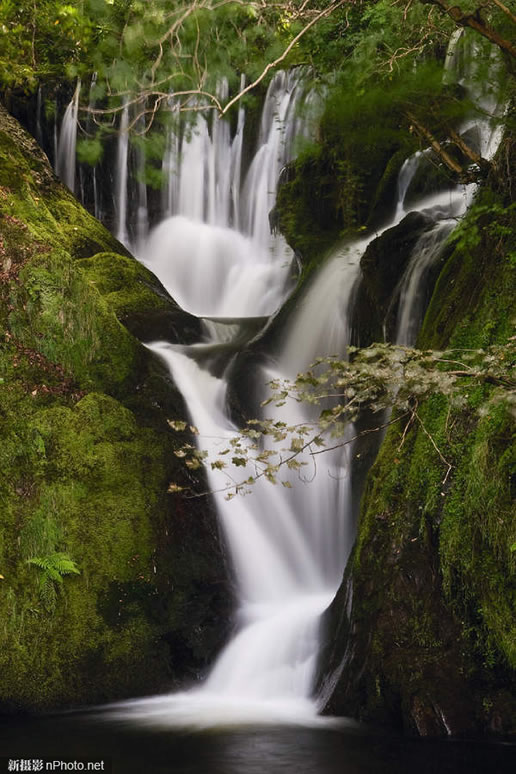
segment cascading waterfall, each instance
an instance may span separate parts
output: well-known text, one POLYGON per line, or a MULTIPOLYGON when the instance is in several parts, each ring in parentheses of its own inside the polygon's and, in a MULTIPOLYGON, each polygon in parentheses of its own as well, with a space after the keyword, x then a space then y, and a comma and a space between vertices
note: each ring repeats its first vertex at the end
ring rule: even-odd
POLYGON ((128 167, 129 145, 128 127, 129 123, 129 108, 127 102, 124 105, 121 115, 117 153, 117 161, 115 185, 115 209, 116 221, 115 234, 118 240, 125 245, 129 245, 129 237, 127 227, 128 178, 128 167))
MULTIPOLYGON (((426 277, 441 255, 447 238, 461 217, 465 214, 473 199, 477 186, 471 183, 463 186, 458 185, 438 195, 435 200, 427 203, 425 207, 419 209, 435 221, 433 228, 423 234, 417 242, 399 287, 399 304, 395 342, 405 346, 414 346, 424 315, 426 287, 426 277)), ((492 159, 502 139, 502 125, 492 121, 504 111, 497 90, 489 85, 490 78, 478 78, 479 42, 458 29, 451 38, 445 65, 445 81, 460 83, 476 108, 476 115, 464 121, 458 132, 468 143, 474 151, 487 161, 492 159)), ((432 152, 428 149, 422 153, 417 153, 405 162, 400 173, 398 208, 404 211, 404 202, 413 178, 420 164, 432 152)), ((493 46, 490 51, 490 75, 497 76, 501 66, 501 57, 493 46)), ((493 81, 499 82, 499 78, 494 76, 493 81)))
MULTIPOLYGON (((136 149, 136 175, 137 197, 137 211, 136 234, 135 248, 136 254, 141 255, 146 240, 148 236, 149 226, 147 189, 145 179, 146 157, 144 145, 140 144, 136 149)), ((138 128, 140 132, 144 132, 144 120, 142 116, 138 122, 138 128)))
MULTIPOLYGON (((118 705, 113 711, 117 717, 128 717, 153 724, 199 726, 230 722, 287 722, 322 723, 311 695, 318 645, 319 618, 338 588, 345 557, 351 546, 344 517, 350 483, 345 453, 328 456, 322 465, 337 484, 331 487, 322 475, 310 486, 292 473, 291 489, 273 487, 263 479, 256 482, 252 496, 225 500, 226 476, 207 465, 207 477, 215 499, 238 584, 237 631, 201 688, 190 692, 118 705)), ((286 293, 291 256, 281 238, 270 238, 268 216, 281 166, 293 156, 296 133, 308 132, 295 109, 304 96, 298 76, 280 74, 273 79, 264 106, 258 146, 240 197, 232 191, 240 163, 243 112, 233 141, 223 126, 209 133, 206 121, 196 120, 197 133, 183 141, 180 165, 170 172, 180 180, 169 185, 180 192, 175 215, 158 226, 150 236, 143 258, 177 300, 188 310, 205 317, 245 318, 269 315, 277 309, 286 293), (205 155, 195 159, 193 174, 187 182, 197 181, 197 191, 181 185, 192 143, 205 155), (215 188, 231 206, 214 210, 209 197, 215 188), (190 209, 193 199, 202 200, 204 222, 195 219, 190 209), (244 234, 230 227, 241 222, 244 234), (216 184, 209 187, 215 169, 216 184)), ((188 400, 189 415, 199 431, 200 442, 212 461, 238 431, 227 416, 225 404, 226 381, 201 367, 196 358, 205 345, 177 346, 158 341, 150 347, 167 362, 176 384, 188 400)), ((292 354, 278 357, 277 372, 286 376, 309 365, 309 357, 319 353, 325 322, 320 323, 320 338, 313 343, 313 352, 298 351, 298 363, 282 368, 292 354)), ((206 343, 222 345, 235 328, 206 321, 206 343)), ((339 351, 346 345, 347 324, 332 343, 339 351)), ((293 422, 302 421, 303 411, 290 414, 293 422)), ((241 471, 244 479, 255 473, 251 466, 241 471)), ((264 382, 272 377, 273 371, 263 371, 264 382)))
MULTIPOLYGON (((187 399, 191 421, 199 429, 200 445, 208 451, 207 472, 238 583, 239 603, 236 634, 219 657, 203 686, 190 692, 125 703, 113 709, 115 717, 156 725, 202 726, 226 723, 328 722, 317 716, 317 703, 311 694, 318 647, 320 617, 336 593, 352 543, 350 456, 353 450, 349 446, 326 453, 319 461, 317 475, 309 484, 295 472, 290 475, 291 488, 273 487, 261 479, 254 484, 252 496, 226 501, 223 489, 228 485, 224 473, 209 467, 238 431, 225 411, 226 381, 198 365, 197 358, 202 345, 174 346, 161 341, 150 347, 166 361, 176 384, 187 399)), ((376 233, 335 250, 304 295, 286 329, 281 349, 268 367, 262 369, 262 384, 274 378, 292 378, 319 355, 343 354, 349 341, 352 290, 360 275, 359 260, 376 233)), ((226 256, 232 243, 248 247, 250 270, 243 273, 238 296, 232 294, 231 282, 219 281, 209 268, 217 256, 220 227, 197 223, 195 239, 205 230, 202 258, 188 288, 184 283, 170 235, 176 236, 176 217, 161 224, 151 236, 145 253, 148 264, 175 298, 192 311, 232 318, 267 314, 253 290, 255 280, 252 267, 263 229, 256 229, 252 239, 225 228, 226 256), (210 276, 200 296, 201 268, 210 276), (239 305, 239 296, 245 296, 245 304, 239 305)), ((289 424, 306 423, 314 419, 309 409, 299 405, 282 408, 281 419, 289 424)), ((393 220, 385 228, 395 226, 406 214, 399 202, 393 220)), ((308 478, 313 476, 313 458, 307 453, 304 458, 308 478)), ((441 198, 434 197, 423 202, 422 206, 442 206, 441 198)), ((277 92, 273 96, 288 121, 288 112, 277 92)), ((195 245, 183 247, 191 262, 196 253, 195 245)), ((255 473, 251 466, 242 470, 242 480, 255 473)), ((400 195, 405 196, 405 187, 400 180, 400 195)), ((211 335, 217 335, 217 327, 210 326, 211 335)), ((276 130, 286 134, 285 129, 276 123, 276 130)), ((448 204, 450 192, 441 197, 448 204)))
MULTIPOLYGON (((292 285, 292 253, 281 235, 270 235, 269 213, 274 204, 279 172, 293 156, 296 141, 309 133, 316 107, 314 98, 304 92, 299 74, 278 73, 271 82, 264 103, 257 149, 243 185, 241 181, 242 144, 245 121, 244 111, 240 108, 236 135, 231 139, 228 123, 214 116, 210 133, 207 119, 199 113, 193 126, 182 127, 180 122, 173 120, 167 140, 167 150, 163 163, 166 179, 163 201, 165 213, 172 214, 158 225, 140 254, 141 258, 173 292, 174 298, 188 311, 199 316, 220 317, 242 317, 270 315, 276 310, 292 285), (313 108, 300 117, 297 110, 304 99, 313 108)), ((219 91, 221 99, 227 96, 227 83, 222 81, 219 91)), ((177 110, 171 96, 170 111, 177 110)))
MULTIPOLYGON (((295 155, 295 141, 310 133, 310 118, 298 111, 299 106, 318 102, 316 97, 306 94, 300 73, 278 73, 271 81, 264 104, 256 153, 242 182, 242 145, 246 114, 241 107, 233 139, 228 124, 215 116, 210 123, 200 112, 190 126, 181 119, 172 94, 169 100, 171 120, 162 167, 166 182, 162 195, 162 219, 143 245, 148 216, 143 187, 137 188, 136 199, 141 217, 137 252, 184 309, 204 319, 205 340, 189 347, 157 342, 149 347, 166 362, 177 385, 187 400, 191 421, 199 430, 199 444, 208 451, 207 475, 219 513, 238 584, 237 630, 201 687, 188 692, 123 703, 111 708, 112 716, 155 725, 204 726, 226 723, 324 722, 317 715, 317 704, 311 693, 318 646, 319 620, 338 588, 353 539, 351 516, 351 444, 318 457, 317 474, 309 485, 297 472, 290 475, 291 488, 273 487, 260 478, 251 496, 225 500, 226 476, 209 465, 239 432, 226 413, 227 378, 212 374, 200 355, 215 344, 220 351, 243 331, 238 318, 268 317, 278 309, 292 285, 292 254, 281 237, 271 233, 269 221, 280 170, 295 155)), ((410 197, 410 185, 431 151, 427 150, 408 158, 400 172, 392 219, 379 232, 335 248, 299 301, 284 330, 282 343, 260 375, 263 384, 274 378, 293 378, 318 356, 344 353, 349 340, 353 289, 360 280, 360 260, 370 242, 416 209, 435 222, 419 239, 400 285, 396 341, 412 346, 423 314, 422 289, 426 273, 438 256, 453 225, 467 211, 475 186, 453 186, 414 202, 410 197)), ((127 104, 122 111, 115 178, 116 234, 125 244, 136 241, 129 233, 129 151, 127 131, 130 115, 127 104)), ((466 122, 461 131, 476 139, 476 148, 486 159, 493 154, 500 136, 486 117, 466 122)), ((282 410, 281 419, 290 424, 311 422, 310 410, 299 405, 282 410)), ((456 35, 447 62, 447 77, 464 66, 456 35)), ((492 95, 477 95, 486 110, 493 110, 492 95)), ((306 471, 313 471, 313 457, 305 453, 306 471)), ((220 82, 220 99, 227 97, 227 83, 220 82)), ((242 481, 256 471, 243 468, 242 481)), ((145 159, 139 155, 136 164, 142 167, 145 159)), ((227 374, 232 354, 228 347, 227 374)))
MULTIPOLYGON (((100 195, 100 189, 97 166, 96 165, 91 169, 92 179, 93 205, 93 214, 98 220, 102 220, 103 216, 100 195)), ((97 81, 97 74, 94 72, 90 86, 89 103, 90 115, 95 106, 95 89, 97 81)), ((93 120, 89 117, 88 124, 90 131, 93 127, 93 120)))
POLYGON ((78 114, 79 98, 81 85, 79 80, 78 82, 73 97, 66 109, 61 126, 58 140, 56 144, 55 156, 56 162, 56 173, 68 188, 73 192, 75 188, 76 162, 76 146, 78 114))

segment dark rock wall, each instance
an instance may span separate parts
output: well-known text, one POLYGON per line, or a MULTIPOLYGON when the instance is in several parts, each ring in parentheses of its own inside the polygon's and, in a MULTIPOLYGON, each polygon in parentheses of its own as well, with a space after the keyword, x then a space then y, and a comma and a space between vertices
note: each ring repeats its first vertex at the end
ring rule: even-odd
MULTIPOLYGON (((438 394, 418 407, 423 426, 415 422, 403 438, 404 426, 390 428, 368 479, 362 501, 357 540, 343 584, 326 617, 326 645, 322 654, 319 687, 326 711, 394 725, 421 736, 474 733, 516 734, 516 515, 514 505, 515 457, 514 406, 501 389, 488 384, 472 387, 465 405, 455 406, 438 394)), ((515 247, 516 214, 510 193, 514 172, 515 143, 507 137, 500 152, 498 169, 453 237, 432 296, 418 343, 421 348, 476 348, 506 342, 513 335, 516 316, 515 247)), ((388 255, 379 261, 388 266, 388 255)))

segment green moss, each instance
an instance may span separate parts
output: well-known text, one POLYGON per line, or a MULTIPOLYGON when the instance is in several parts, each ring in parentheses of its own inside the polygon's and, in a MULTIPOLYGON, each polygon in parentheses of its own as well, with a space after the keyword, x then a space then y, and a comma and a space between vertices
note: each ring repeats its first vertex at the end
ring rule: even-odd
POLYGON ((481 643, 486 655, 494 647, 512 668, 516 670, 516 560, 510 549, 516 538, 516 527, 510 482, 516 471, 516 445, 513 432, 513 417, 505 405, 497 405, 479 422, 462 453, 455 477, 453 490, 445 503, 440 534, 440 554, 444 585, 448 596, 472 623, 478 619, 485 642, 481 643))
MULTIPOLYGON (((6 478, 1 500, 10 504, 2 519, 0 561, 4 578, 0 600, 0 619, 6 622, 0 633, 1 647, 2 690, 0 700, 10 696, 19 703, 48 706, 70 695, 76 700, 88 697, 90 675, 76 673, 78 660, 93 658, 117 671, 133 660, 133 648, 139 648, 141 661, 163 657, 162 646, 152 644, 173 622, 162 614, 160 620, 150 617, 146 598, 157 598, 156 555, 156 507, 167 476, 162 446, 153 431, 139 428, 130 412, 109 396, 90 393, 72 407, 61 405, 38 410, 30 396, 9 401, 2 401, 4 421, 14 441, 3 446, 2 463, 6 478), (82 575, 64 579, 54 615, 48 613, 39 595, 36 569, 26 564, 27 558, 50 555, 63 550, 77 562, 82 575), (121 637, 113 639, 111 624, 103 616, 104 589, 115 583, 146 589, 143 602, 138 594, 120 596, 119 606, 121 637), (46 643, 43 651, 26 647, 27 640, 46 643)), ((162 661, 161 672, 168 667, 162 661)))
POLYGON ((516 249, 516 212, 514 206, 505 207, 502 197, 486 192, 452 235, 451 244, 454 248, 439 277, 425 319, 420 337, 421 346, 438 349, 444 346, 469 347, 480 347, 495 343, 502 343, 513 334, 516 317, 516 302, 514 268, 511 257, 516 249), (441 303, 445 295, 447 304, 441 303))
POLYGON ((103 387, 114 390, 127 379, 138 359, 139 345, 120 324, 107 303, 89 283, 68 254, 62 251, 55 250, 42 255, 36 255, 20 269, 17 284, 11 293, 10 299, 13 310, 9 316, 9 325, 12 333, 22 346, 36 349, 53 362, 61 364, 65 370, 73 376, 83 389, 103 387))
POLYGON ((170 301, 166 296, 156 293, 156 280, 145 267, 130 258, 122 256, 116 253, 104 252, 77 262, 89 282, 105 299, 110 309, 122 320, 130 314, 141 313, 141 310, 170 309, 170 301))
MULTIPOLYGON (((411 426, 390 428, 368 480, 363 498, 357 541, 347 572, 353 587, 352 621, 339 625, 350 656, 331 711, 350 712, 383 722, 397 720, 422 734, 445 733, 442 716, 455 732, 472 731, 491 726, 514 734, 514 707, 504 693, 516 685, 516 572, 514 490, 516 451, 513 408, 504 388, 488 384, 470 389, 462 406, 436 395, 420 405, 411 426)), ((504 204, 503 195, 486 192, 452 238, 452 252, 438 279, 419 340, 420 346, 441 349, 445 347, 477 348, 504 342, 513 335, 515 318, 514 267, 510 258, 514 251, 515 208, 504 204)))
POLYGON ((417 148, 414 138, 399 132, 399 124, 404 118, 382 99, 378 100, 373 108, 363 90, 353 94, 356 110, 350 110, 350 89, 335 87, 326 103, 317 142, 304 148, 296 160, 282 173, 273 220, 290 245, 300 253, 306 265, 319 263, 329 248, 340 238, 354 235, 390 214, 395 200, 397 174, 404 158, 417 148))
POLYGON ((193 664, 204 663, 223 628, 206 609, 217 593, 211 588, 215 575, 220 589, 221 561, 217 540, 211 534, 205 507, 182 520, 179 498, 175 503, 165 493, 174 469, 173 438, 166 424, 166 416, 179 416, 182 408, 166 374, 121 322, 164 309, 177 323, 178 311, 154 276, 136 262, 55 178, 34 141, 0 108, 0 315, 4 332, 0 340, 0 576, 0 709, 45 709, 159 690, 172 672, 177 676, 193 664), (54 584, 52 605, 43 596, 39 568, 27 560, 64 554, 81 570, 54 584), (194 569, 182 556, 187 544, 191 550, 189 557, 194 569), (187 633, 191 620, 195 620, 195 630, 187 633))

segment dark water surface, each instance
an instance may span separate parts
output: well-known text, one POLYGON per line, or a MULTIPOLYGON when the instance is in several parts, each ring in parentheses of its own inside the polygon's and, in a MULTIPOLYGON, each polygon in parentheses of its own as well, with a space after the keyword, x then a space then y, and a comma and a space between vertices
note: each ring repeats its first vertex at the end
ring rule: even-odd
POLYGON ((410 740, 350 725, 335 729, 291 727, 273 727, 229 729, 189 732, 173 730, 156 731, 91 719, 88 715, 74 714, 34 719, 0 718, 0 771, 8 771, 8 759, 48 759, 105 761, 105 770, 123 774, 271 774, 287 772, 294 774, 445 774, 507 774, 516 772, 516 745, 460 741, 426 741, 410 740))

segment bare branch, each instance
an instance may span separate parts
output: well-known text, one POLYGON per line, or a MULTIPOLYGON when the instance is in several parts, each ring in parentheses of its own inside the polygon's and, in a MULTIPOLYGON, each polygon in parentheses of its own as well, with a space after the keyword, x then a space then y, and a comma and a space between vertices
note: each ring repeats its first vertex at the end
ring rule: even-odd
POLYGON ((272 62, 268 63, 257 79, 243 89, 226 104, 221 114, 223 115, 246 93, 253 89, 265 78, 269 71, 285 60, 292 49, 303 36, 321 19, 330 15, 348 0, 340 0, 332 3, 328 8, 322 11, 309 22, 303 28, 292 40, 279 57, 272 62))
MULTIPOLYGON (((448 7, 445 0, 420 0, 422 3, 436 5, 454 21, 459 26, 472 28, 492 43, 496 45, 511 56, 516 58, 516 46, 510 41, 504 38, 482 19, 481 14, 481 8, 477 8, 474 12, 470 14, 464 13, 459 6, 448 7)), ((505 6, 498 2, 495 3, 503 10, 505 6)), ((508 16, 512 17, 513 15, 510 11, 508 16)))
POLYGON ((510 9, 501 2, 501 0, 492 0, 493 3, 504 12, 515 25, 516 23, 516 14, 512 13, 510 9))
POLYGON ((445 458, 440 450, 436 444, 432 436, 428 431, 416 410, 414 410, 414 414, 420 425, 423 431, 431 442, 434 448, 438 454, 442 462, 447 466, 447 470, 444 478, 442 482, 443 484, 446 483, 453 465, 445 458))
POLYGON ((462 176, 463 170, 462 166, 452 158, 433 135, 411 112, 407 112, 407 115, 414 129, 424 140, 428 142, 433 149, 449 169, 462 176))

